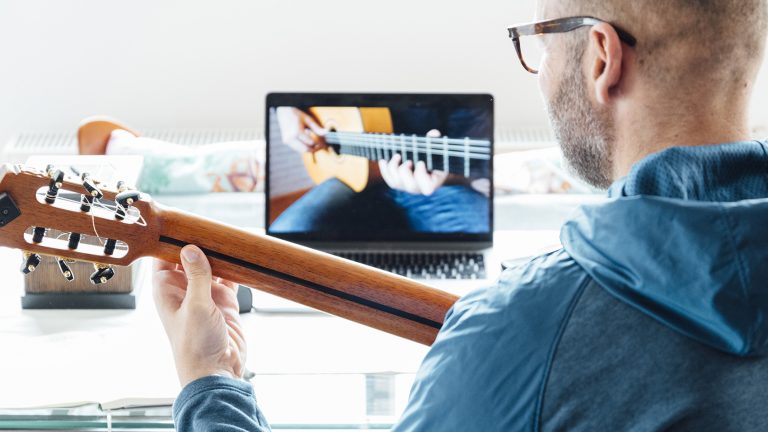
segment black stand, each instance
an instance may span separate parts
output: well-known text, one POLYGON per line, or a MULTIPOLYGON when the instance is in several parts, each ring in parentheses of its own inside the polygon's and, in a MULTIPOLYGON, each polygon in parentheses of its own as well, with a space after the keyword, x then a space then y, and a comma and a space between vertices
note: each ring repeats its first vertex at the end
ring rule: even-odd
POLYGON ((136 309, 137 299, 136 291, 129 293, 57 293, 27 294, 21 297, 22 309, 136 309))

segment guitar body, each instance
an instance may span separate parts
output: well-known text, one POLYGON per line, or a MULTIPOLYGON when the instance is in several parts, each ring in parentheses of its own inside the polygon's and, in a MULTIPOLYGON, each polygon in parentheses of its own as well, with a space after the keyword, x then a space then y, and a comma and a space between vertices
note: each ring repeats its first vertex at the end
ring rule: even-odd
MULTIPOLYGON (((376 163, 362 157, 350 155, 339 155, 331 146, 312 153, 305 153, 302 158, 308 174, 315 184, 319 184, 331 178, 337 178, 356 192, 360 192, 365 189, 368 184, 380 177, 376 163)), ((371 133, 384 133, 391 134, 393 130, 391 114, 388 108, 368 107, 313 107, 308 110, 323 127, 340 132, 371 133)))

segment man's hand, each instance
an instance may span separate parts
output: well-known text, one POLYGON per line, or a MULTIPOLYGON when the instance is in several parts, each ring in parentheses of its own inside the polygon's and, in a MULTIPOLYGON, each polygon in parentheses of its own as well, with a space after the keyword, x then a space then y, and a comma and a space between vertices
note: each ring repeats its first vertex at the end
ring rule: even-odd
POLYGON ((171 344, 179 379, 182 387, 199 378, 212 375, 240 378, 243 374, 246 355, 246 345, 240 319, 236 293, 237 285, 227 281, 217 281, 212 278, 210 264, 201 250, 195 246, 185 246, 181 252, 182 266, 156 260, 153 281, 156 307, 171 344))
POLYGON ((444 184, 448 176, 447 172, 439 171, 428 171, 424 162, 420 161, 414 165, 412 161, 402 162, 401 154, 395 154, 390 161, 382 160, 379 161, 379 166, 383 179, 390 188, 414 194, 431 195, 440 187, 444 184))
POLYGON ((328 131, 317 124, 311 116, 294 107, 278 107, 276 110, 277 120, 279 125, 283 143, 300 153, 315 151, 323 147, 325 143, 323 137, 328 131))

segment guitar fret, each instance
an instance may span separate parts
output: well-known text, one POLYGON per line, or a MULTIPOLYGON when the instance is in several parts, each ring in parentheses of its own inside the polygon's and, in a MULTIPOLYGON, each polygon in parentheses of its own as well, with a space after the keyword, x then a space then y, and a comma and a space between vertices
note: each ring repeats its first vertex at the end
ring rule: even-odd
POLYGON ((379 135, 379 144, 381 152, 381 159, 384 160, 388 160, 387 156, 386 155, 386 147, 385 138, 383 135, 379 135))
POLYGON ((444 169, 443 171, 447 173, 450 172, 449 167, 449 161, 447 141, 447 136, 443 136, 443 161, 444 169))
POLYGON ((469 145, 468 138, 465 138, 465 147, 464 168, 464 177, 468 178, 470 175, 470 171, 469 160, 470 162, 469 153, 469 145))
POLYGON ((379 148, 381 148, 381 158, 384 159, 388 160, 387 153, 386 154, 387 149, 385 140, 384 135, 379 135, 379 148))
POLYGON ((373 146, 369 146, 368 151, 369 155, 368 156, 369 159, 374 159, 375 157, 375 149, 373 146))
POLYGON ((414 164, 418 161, 418 157, 416 141, 415 139, 416 135, 413 135, 412 140, 413 154, 413 158, 414 164))
POLYGON ((432 169, 432 164, 431 145, 430 138, 427 134, 426 139, 426 150, 427 168, 430 172, 432 169))

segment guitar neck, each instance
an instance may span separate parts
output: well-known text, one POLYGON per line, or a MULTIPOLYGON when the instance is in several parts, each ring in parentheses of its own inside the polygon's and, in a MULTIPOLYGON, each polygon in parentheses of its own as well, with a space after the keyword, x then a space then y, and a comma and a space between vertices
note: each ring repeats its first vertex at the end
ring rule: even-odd
POLYGON ((427 345, 433 342, 448 310, 457 300, 455 296, 402 277, 278 239, 249 232, 177 210, 167 209, 155 204, 160 224, 158 242, 152 245, 148 254, 160 259, 178 263, 180 249, 187 244, 194 244, 202 248, 211 263, 213 273, 217 276, 303 304, 307 306, 427 345))
POLYGON ((467 138, 431 137, 400 134, 386 134, 343 132, 330 132, 325 137, 326 142, 334 147, 337 153, 363 157, 373 161, 380 160, 389 160, 396 154, 400 155, 403 161, 424 162, 428 170, 439 170, 469 178, 488 177, 491 157, 491 141, 467 138))

